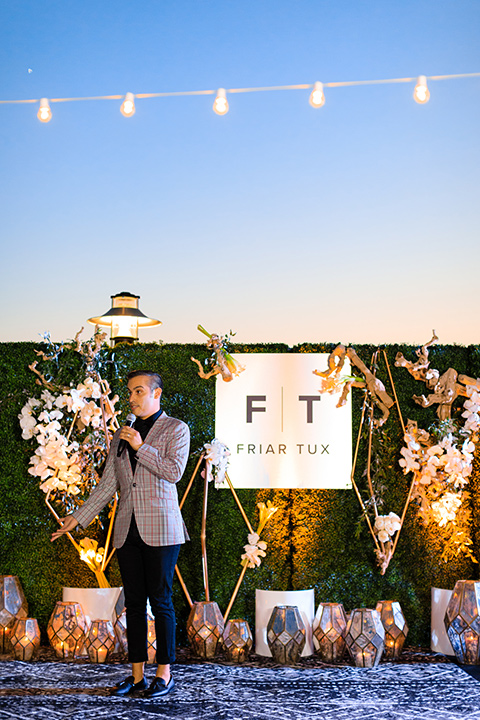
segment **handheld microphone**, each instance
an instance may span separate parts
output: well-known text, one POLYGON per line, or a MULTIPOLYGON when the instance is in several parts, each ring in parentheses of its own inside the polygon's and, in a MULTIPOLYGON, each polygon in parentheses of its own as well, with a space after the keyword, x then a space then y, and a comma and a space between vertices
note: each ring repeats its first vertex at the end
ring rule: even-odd
MULTIPOLYGON (((127 441, 122 438, 119 442, 117 450, 117 457, 120 457, 124 451, 127 445, 127 441)), ((132 413, 129 413, 126 418, 126 425, 132 427, 136 420, 136 416, 132 413)))

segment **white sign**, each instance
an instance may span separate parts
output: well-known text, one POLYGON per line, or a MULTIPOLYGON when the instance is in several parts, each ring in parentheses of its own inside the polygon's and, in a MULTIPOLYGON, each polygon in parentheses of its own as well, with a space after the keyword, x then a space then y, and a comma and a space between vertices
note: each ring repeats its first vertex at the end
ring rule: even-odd
MULTIPOLYGON (((231 453, 228 474, 235 488, 351 488, 352 446, 350 397, 344 407, 336 408, 340 394, 319 393, 321 379, 312 372, 327 369, 328 354, 293 354, 248 353, 232 355, 246 370, 229 382, 218 379, 216 385, 216 437, 228 447, 231 453)), ((350 369, 346 362, 342 374, 349 375, 350 369)))

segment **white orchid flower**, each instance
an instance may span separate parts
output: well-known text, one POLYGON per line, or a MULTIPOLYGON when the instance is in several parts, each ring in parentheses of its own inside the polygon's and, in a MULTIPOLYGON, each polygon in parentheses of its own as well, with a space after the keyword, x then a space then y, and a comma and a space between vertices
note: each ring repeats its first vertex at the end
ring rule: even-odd
POLYGON ((250 545, 248 544, 244 546, 245 552, 241 557, 242 560, 246 560, 248 563, 248 567, 252 568, 261 564, 261 557, 265 557, 267 555, 261 547, 254 545, 250 545))
POLYGON ((69 396, 63 394, 59 396, 55 399, 54 406, 60 409, 68 406, 69 398, 69 396))
POLYGON ((378 533, 378 537, 379 541, 384 543, 389 541, 390 539, 390 537, 386 530, 380 530, 378 533))
POLYGON ((248 544, 244 546, 245 553, 241 557, 242 561, 247 562, 247 567, 252 568, 261 564, 261 557, 265 557, 266 555, 265 551, 267 547, 267 543, 259 540, 259 535, 256 533, 251 533, 247 535, 248 544))
MULTIPOLYGON (((52 469, 48 466, 46 462, 38 458, 38 462, 34 463, 28 470, 29 474, 34 476, 39 477, 43 480, 45 480, 53 474, 52 469)), ((35 458, 36 460, 36 456, 32 456, 35 458)))
POLYGON ((399 461, 400 466, 403 468, 405 473, 417 470, 421 467, 418 461, 418 456, 412 453, 410 449, 403 447, 400 452, 403 457, 399 461))
POLYGON ((67 400, 68 408, 70 412, 75 412, 79 411, 84 407, 85 403, 84 399, 76 389, 71 389, 70 396, 67 400))
POLYGON ((20 421, 20 426, 22 429, 22 439, 31 439, 34 435, 34 430, 37 424, 36 420, 33 416, 29 414, 19 415, 20 421))
POLYGON ((98 399, 102 396, 102 393, 100 385, 90 377, 87 377, 84 382, 78 385, 77 389, 81 395, 87 397, 91 398, 98 399))
POLYGON ((215 484, 220 485, 224 480, 226 471, 231 453, 227 446, 216 438, 210 443, 205 443, 204 448, 206 452, 205 457, 207 464, 208 481, 210 482, 215 477, 215 484))
POLYGON ((41 400, 43 400, 45 407, 49 410, 51 410, 53 406, 55 399, 54 395, 47 389, 44 389, 41 394, 41 400))
POLYGON ((97 406, 93 400, 92 400, 87 403, 86 402, 80 412, 80 417, 85 426, 92 424, 93 427, 98 427, 101 421, 101 409, 97 406))
POLYGON ((439 444, 435 444, 430 447, 426 450, 426 454, 430 456, 433 455, 441 456, 444 452, 444 448, 439 444))
POLYGON ((391 511, 388 516, 385 517, 385 529, 388 534, 392 537, 401 527, 401 521, 400 517, 396 514, 391 511))

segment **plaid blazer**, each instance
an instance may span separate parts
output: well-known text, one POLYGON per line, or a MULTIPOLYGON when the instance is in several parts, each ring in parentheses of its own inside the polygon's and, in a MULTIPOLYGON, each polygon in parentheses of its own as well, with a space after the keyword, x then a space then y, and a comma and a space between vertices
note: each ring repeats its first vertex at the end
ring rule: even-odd
POLYGON ((83 529, 87 526, 119 490, 120 496, 114 530, 113 545, 118 548, 124 544, 131 522, 132 513, 134 513, 139 532, 146 544, 153 546, 165 546, 185 543, 189 538, 179 508, 176 484, 181 478, 188 459, 190 439, 189 427, 183 422, 170 417, 163 412, 153 425, 136 455, 137 459, 136 469, 133 474, 127 449, 117 458, 119 431, 115 433, 102 477, 86 501, 73 515, 83 529))

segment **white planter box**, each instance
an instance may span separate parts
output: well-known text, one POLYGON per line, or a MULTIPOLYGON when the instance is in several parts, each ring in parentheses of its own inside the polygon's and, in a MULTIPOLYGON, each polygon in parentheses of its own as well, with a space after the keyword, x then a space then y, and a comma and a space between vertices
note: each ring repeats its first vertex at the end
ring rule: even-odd
POLYGON ((454 656, 455 654, 445 629, 444 620, 446 609, 452 594, 452 590, 443 589, 432 587, 431 590, 431 649, 432 651, 454 656))
POLYGON ((93 620, 102 619, 109 620, 114 624, 116 620, 115 606, 122 590, 122 587, 106 588, 74 588, 64 587, 62 600, 65 602, 77 602, 81 604, 88 626, 93 620))

